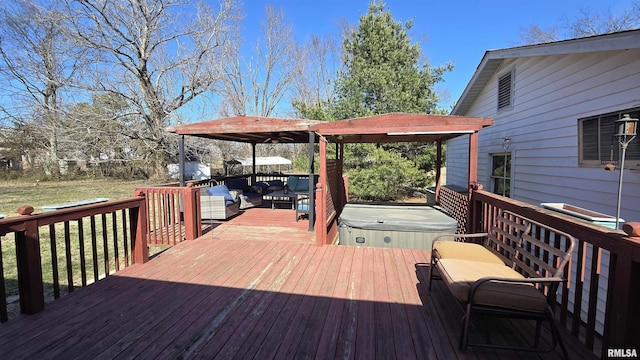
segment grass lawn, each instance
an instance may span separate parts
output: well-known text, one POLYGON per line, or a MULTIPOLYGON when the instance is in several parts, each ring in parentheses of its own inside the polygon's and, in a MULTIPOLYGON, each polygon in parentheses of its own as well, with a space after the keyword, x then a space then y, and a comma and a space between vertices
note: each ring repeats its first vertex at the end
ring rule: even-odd
POLYGON ((135 188, 147 184, 143 181, 129 181, 107 180, 56 181, 34 183, 17 180, 6 181, 0 180, 0 213, 8 217, 17 215, 17 208, 24 205, 30 205, 34 207, 36 213, 43 212, 42 206, 96 198, 107 198, 112 200, 132 197, 135 188))
MULTIPOLYGON (((54 270, 58 273, 59 286, 61 294, 67 293, 70 282, 76 287, 89 284, 115 270, 115 250, 117 244, 120 267, 124 266, 124 245, 123 216, 121 212, 85 218, 55 225, 52 229, 47 226, 40 227, 40 244, 41 260, 46 298, 50 301, 53 297, 54 270), (68 228, 69 239, 65 240, 65 227, 68 228), (51 245, 52 233, 55 237, 53 251, 51 245)), ((133 197, 134 188, 147 185, 141 181, 85 180, 77 181, 44 182, 38 183, 19 181, 0 181, 0 212, 7 217, 17 216, 17 208, 24 205, 34 206, 34 213, 43 212, 42 206, 96 198, 107 198, 111 200, 133 197)), ((15 253, 15 237, 11 234, 0 237, 0 253, 7 296, 9 300, 9 309, 10 317, 19 312, 18 303, 17 271, 15 253)), ((128 246, 132 243, 129 237, 128 246)))

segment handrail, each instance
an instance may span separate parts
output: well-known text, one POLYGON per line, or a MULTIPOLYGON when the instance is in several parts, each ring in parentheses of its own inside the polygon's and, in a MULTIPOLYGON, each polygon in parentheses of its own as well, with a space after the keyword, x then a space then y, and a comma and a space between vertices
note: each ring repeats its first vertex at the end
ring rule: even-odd
POLYGON ((10 242, 0 242, 0 264, 16 263, 15 267, 8 265, 9 274, 5 275, 4 271, 0 265, 0 322, 6 322, 8 318, 6 295, 7 275, 17 280, 21 312, 29 315, 44 310, 45 300, 45 279, 51 283, 46 285, 52 289, 54 299, 59 298, 62 291, 73 292, 75 287, 87 285, 135 263, 143 263, 149 260, 145 228, 147 222, 146 207, 146 198, 139 193, 135 197, 34 214, 32 206, 24 206, 18 209, 19 216, 11 217, 0 220, 0 236, 15 233, 15 246, 10 242), (61 273, 67 274, 66 289, 61 283, 61 273), (15 251, 15 259, 11 253, 15 251))

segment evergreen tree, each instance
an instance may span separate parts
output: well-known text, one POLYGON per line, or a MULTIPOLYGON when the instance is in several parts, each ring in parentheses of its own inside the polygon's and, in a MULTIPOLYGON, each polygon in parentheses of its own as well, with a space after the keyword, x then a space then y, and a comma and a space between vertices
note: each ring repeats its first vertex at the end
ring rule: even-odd
POLYGON ((412 44, 408 32, 414 23, 411 19, 404 24, 395 20, 382 2, 373 1, 369 6, 367 14, 360 17, 360 22, 356 30, 344 40, 343 46, 345 59, 344 70, 338 74, 336 94, 335 118, 340 119, 396 112, 421 113, 433 113, 437 110, 438 97, 433 88, 434 84, 443 81, 443 73, 452 69, 452 64, 432 68, 427 62, 420 64, 421 50, 418 43, 412 44))
MULTIPOLYGON (((338 75, 336 82, 336 97, 331 119, 343 119, 395 112, 418 113, 431 113, 442 112, 437 109, 438 97, 434 89, 434 84, 443 81, 443 74, 454 67, 450 64, 431 68, 428 62, 421 63, 421 50, 418 43, 412 44, 408 33, 414 23, 410 20, 403 24, 395 20, 383 2, 373 1, 369 5, 367 14, 363 15, 355 31, 345 38, 343 46, 345 61, 343 70, 338 75)), ((346 147, 346 170, 351 176, 351 193, 360 198, 386 200, 400 197, 412 189, 424 187, 433 183, 433 175, 428 175, 433 168, 436 147, 432 144, 386 144, 375 148, 369 145, 354 145, 346 147), (393 176, 389 175, 391 159, 393 163, 393 176)))

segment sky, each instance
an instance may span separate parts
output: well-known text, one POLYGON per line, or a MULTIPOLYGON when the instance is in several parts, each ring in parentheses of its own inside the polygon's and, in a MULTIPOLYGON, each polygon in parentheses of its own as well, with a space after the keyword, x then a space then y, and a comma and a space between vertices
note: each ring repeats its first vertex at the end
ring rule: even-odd
MULTIPOLYGON (((387 0, 385 3, 397 21, 415 20, 410 35, 414 42, 419 42, 423 52, 432 67, 454 61, 454 70, 445 75, 445 82, 437 86, 437 90, 450 93, 443 105, 447 107, 458 100, 486 51, 521 45, 519 34, 524 29, 535 23, 543 29, 561 25, 563 19, 576 17, 581 9, 602 13, 609 11, 618 13, 630 7, 634 0, 483 0, 471 1, 387 0)), ((264 17, 264 9, 268 4, 282 10, 292 26, 297 42, 304 43, 312 34, 331 35, 339 39, 339 24, 346 19, 350 24, 357 24, 360 16, 366 13, 369 0, 244 0, 244 11, 246 15, 244 22, 245 36, 251 37, 252 31, 257 31, 264 17)))

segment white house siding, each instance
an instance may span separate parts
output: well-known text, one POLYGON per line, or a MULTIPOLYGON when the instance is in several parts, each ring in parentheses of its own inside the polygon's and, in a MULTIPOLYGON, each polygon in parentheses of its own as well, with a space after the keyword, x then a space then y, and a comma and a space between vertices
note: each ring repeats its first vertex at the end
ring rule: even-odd
MULTIPOLYGON (((599 168, 583 168, 578 165, 578 119, 640 106, 640 49, 631 50, 554 56, 543 56, 505 60, 485 87, 467 113, 458 115, 489 117, 495 120, 494 125, 479 132, 478 181, 491 191, 491 154, 504 152, 501 139, 510 136, 512 157, 511 198, 535 205, 545 202, 567 203, 615 216, 619 171, 609 172, 599 168), (497 112, 497 79, 515 67, 513 108, 497 112)), ((447 144, 447 184, 466 186, 468 136, 452 139, 447 144)), ((640 171, 626 169, 624 175, 621 209, 621 217, 628 221, 640 221, 640 171)), ((603 304, 606 297, 606 280, 602 279, 598 297, 603 304)), ((608 275, 608 254, 604 255, 602 274, 608 275)), ((602 328, 604 309, 599 308, 598 327, 602 328)), ((588 298, 588 282, 584 298, 588 298)))
MULTIPOLYGON (((536 205, 542 202, 564 202, 615 216, 619 171, 608 172, 600 168, 584 168, 578 166, 578 119, 589 116, 640 106, 640 50, 633 50, 572 55, 523 58, 505 61, 478 97, 466 116, 490 117, 495 120, 494 125, 479 132, 478 180, 490 190, 491 154, 503 152, 502 141, 503 137, 511 137, 512 167, 511 195, 515 199, 536 205), (514 108, 496 112, 497 88, 497 78, 515 67, 514 108)), ((447 142, 447 184, 466 186, 468 161, 468 136, 462 136, 447 142)), ((623 199, 621 206, 621 217, 628 221, 640 221, 640 171, 627 169, 624 174, 623 199)))

